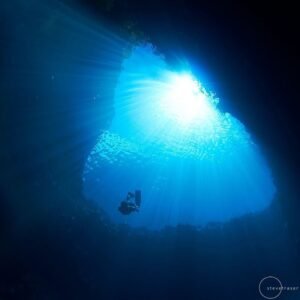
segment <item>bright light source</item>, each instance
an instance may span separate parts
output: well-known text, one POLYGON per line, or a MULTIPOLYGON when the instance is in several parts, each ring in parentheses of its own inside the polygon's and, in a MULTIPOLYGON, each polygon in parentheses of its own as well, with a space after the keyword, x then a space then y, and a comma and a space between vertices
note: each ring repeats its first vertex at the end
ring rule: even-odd
POLYGON ((115 113, 109 130, 101 134, 98 141, 87 160, 83 178, 86 197, 95 200, 113 221, 118 224, 124 223, 124 218, 117 209, 123 196, 130 190, 141 189, 143 194, 142 208, 139 213, 126 217, 126 223, 131 226, 158 230, 168 226, 186 225, 202 226, 212 222, 224 222, 251 213, 260 212, 270 204, 276 191, 270 171, 259 150, 252 140, 244 125, 230 114, 220 111, 217 106, 218 100, 199 83, 188 71, 183 74, 169 69, 162 57, 156 55, 152 48, 140 47, 133 51, 131 56, 125 60, 115 91, 115 113))
POLYGON ((162 106, 166 113, 172 118, 184 125, 190 124, 192 122, 197 122, 210 121, 215 115, 215 109, 210 96, 201 86, 199 82, 194 79, 191 75, 187 74, 173 74, 170 78, 169 84, 166 89, 166 92, 162 98, 162 106))

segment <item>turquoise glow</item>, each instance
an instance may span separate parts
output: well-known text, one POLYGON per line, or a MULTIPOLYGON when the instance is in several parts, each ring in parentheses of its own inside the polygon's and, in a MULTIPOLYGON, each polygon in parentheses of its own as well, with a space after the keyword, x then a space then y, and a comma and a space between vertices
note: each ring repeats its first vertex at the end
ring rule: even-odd
POLYGON ((258 148, 254 143, 242 123, 229 114, 221 112, 217 107, 219 100, 202 86, 190 72, 178 73, 170 70, 162 57, 156 55, 150 45, 134 48, 130 57, 125 60, 115 92, 115 115, 109 130, 103 132, 87 160, 83 177, 86 196, 99 204, 115 223, 126 223, 134 227, 145 227, 151 229, 160 229, 166 226, 174 226, 181 224, 200 226, 212 222, 222 222, 251 213, 262 211, 270 204, 275 193, 275 188, 270 171, 258 148), (142 190, 142 206, 140 212, 124 217, 117 210, 120 201, 126 196, 127 191, 142 190))

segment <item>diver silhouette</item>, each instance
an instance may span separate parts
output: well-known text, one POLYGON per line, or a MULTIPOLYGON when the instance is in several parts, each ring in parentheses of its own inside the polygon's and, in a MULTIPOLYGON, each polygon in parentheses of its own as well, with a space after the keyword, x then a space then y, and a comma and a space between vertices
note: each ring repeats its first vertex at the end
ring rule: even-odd
POLYGON ((138 212, 141 204, 141 191, 137 190, 134 192, 136 193, 128 192, 126 199, 121 202, 119 207, 118 210, 124 215, 128 215, 132 213, 133 212, 138 212))

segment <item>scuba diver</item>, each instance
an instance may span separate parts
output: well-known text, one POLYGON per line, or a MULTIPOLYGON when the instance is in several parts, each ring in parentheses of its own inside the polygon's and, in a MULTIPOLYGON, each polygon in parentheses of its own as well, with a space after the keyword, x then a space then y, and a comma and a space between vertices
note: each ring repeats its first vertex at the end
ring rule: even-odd
POLYGON ((121 202, 119 207, 118 210, 124 215, 128 215, 132 213, 133 212, 138 212, 141 204, 141 191, 137 190, 134 192, 136 193, 128 192, 126 199, 121 202))

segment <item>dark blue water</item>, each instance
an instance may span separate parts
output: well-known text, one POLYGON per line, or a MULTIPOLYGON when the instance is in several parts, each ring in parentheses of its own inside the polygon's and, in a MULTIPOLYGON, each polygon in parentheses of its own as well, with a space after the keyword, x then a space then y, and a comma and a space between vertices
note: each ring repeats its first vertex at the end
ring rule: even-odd
MULTIPOLYGON (((105 10, 107 18, 96 18, 77 6, 63 5, 74 1, 33 0, 1 2, 1 55, 0 106, 1 145, 0 150, 0 299, 46 300, 87 299, 122 300, 126 299, 255 300, 263 299, 259 293, 259 284, 265 276, 276 276, 285 287, 299 287, 299 247, 298 196, 291 187, 298 177, 285 172, 290 167, 270 155, 270 148, 298 166, 291 152, 282 150, 294 145, 293 151, 297 153, 297 145, 288 143, 296 137, 294 124, 276 121, 276 109, 283 111, 289 100, 284 87, 281 94, 262 69, 267 68, 241 48, 240 34, 236 34, 237 52, 231 53, 232 31, 222 38, 223 26, 214 32, 218 46, 212 44, 210 26, 201 27, 207 34, 194 33, 196 27, 186 26, 185 10, 177 10, 175 34, 191 35, 192 43, 180 41, 183 53, 190 62, 179 68, 162 57, 152 45, 133 42, 120 21, 116 29, 111 13, 105 10), (119 213, 118 207, 129 191, 142 191, 141 211, 125 217, 119 213), (218 93, 214 95, 214 88, 204 76, 200 76, 197 68, 214 75, 218 93), (259 67, 257 73, 240 63, 244 57, 259 67), (195 52, 197 59, 187 50, 197 44, 197 39, 205 40, 195 52), (209 49, 211 55, 205 55, 204 49, 209 49), (284 128, 289 128, 289 134, 284 134, 284 128)), ((176 50, 167 26, 158 26, 156 13, 150 24, 154 38, 163 32, 165 51, 160 52, 182 56, 176 50)), ((298 300, 299 292, 283 291, 280 300, 298 300)), ((290 78, 284 80, 280 67, 277 80, 288 85, 290 78)), ((249 51, 260 49, 256 43, 249 47, 248 36, 246 46, 249 51)), ((151 13, 144 8, 144 13, 137 12, 143 20, 151 13)), ((169 6, 162 15, 175 13, 169 6)), ((132 0, 107 2, 130 4, 132 0)), ((265 291, 268 285, 277 283, 273 281, 263 284, 265 291)), ((141 2, 141 7, 155 2, 141 2)), ((213 11, 213 23, 218 22, 213 11)), ((117 11, 114 21, 119 20, 117 11)), ((174 6, 183 1, 174 1, 174 6)), ((135 7, 128 12, 135 13, 135 7)))

